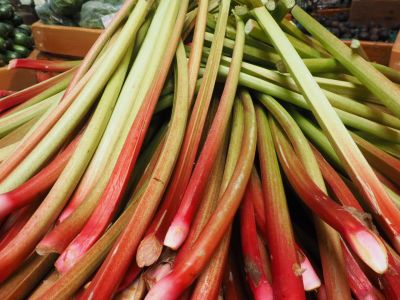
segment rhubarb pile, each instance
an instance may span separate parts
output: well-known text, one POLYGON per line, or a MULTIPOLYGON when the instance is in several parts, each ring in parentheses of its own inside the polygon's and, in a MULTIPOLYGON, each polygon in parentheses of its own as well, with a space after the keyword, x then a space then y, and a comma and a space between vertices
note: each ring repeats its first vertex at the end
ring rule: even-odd
POLYGON ((385 66, 370 62, 357 40, 349 48, 292 1, 228 0, 127 0, 82 61, 13 60, 10 67, 60 73, 20 92, 5 93, 0 104, 0 299, 243 299, 400 299, 400 73, 385 66), (306 34, 285 18, 288 13, 306 30, 306 34))

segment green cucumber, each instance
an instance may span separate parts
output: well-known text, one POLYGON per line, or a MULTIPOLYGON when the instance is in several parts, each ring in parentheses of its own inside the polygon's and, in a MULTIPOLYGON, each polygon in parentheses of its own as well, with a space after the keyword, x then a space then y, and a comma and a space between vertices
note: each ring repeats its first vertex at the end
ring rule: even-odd
POLYGON ((5 4, 4 5, 0 5, 0 20, 12 20, 14 16, 14 10, 12 6, 13 5, 5 4))
POLYGON ((23 18, 20 16, 15 14, 12 20, 14 26, 21 26, 19 25, 23 24, 23 18))
POLYGON ((16 29, 15 27, 16 31, 17 29, 21 31, 25 31, 26 36, 27 35, 31 35, 32 33, 31 27, 30 26, 25 24, 23 24, 19 25, 16 29))
POLYGON ((4 55, 0 53, 0 67, 1 67, 7 64, 7 61, 5 55, 4 55))
POLYGON ((10 60, 14 59, 23 58, 23 57, 20 53, 12 51, 7 50, 6 53, 6 58, 7 64, 10 60))
POLYGON ((14 44, 12 48, 12 51, 20 54, 22 58, 23 57, 27 57, 30 54, 31 50, 26 47, 19 45, 14 44))
POLYGON ((0 52, 5 52, 7 49, 7 44, 6 39, 5 39, 0 36, 0 52))
POLYGON ((4 38, 8 37, 13 31, 13 26, 9 24, 4 22, 0 22, 0 36, 4 38))
POLYGON ((13 38, 14 44, 24 46, 30 48, 33 46, 33 41, 32 37, 23 33, 19 32, 14 32, 14 40, 13 38))

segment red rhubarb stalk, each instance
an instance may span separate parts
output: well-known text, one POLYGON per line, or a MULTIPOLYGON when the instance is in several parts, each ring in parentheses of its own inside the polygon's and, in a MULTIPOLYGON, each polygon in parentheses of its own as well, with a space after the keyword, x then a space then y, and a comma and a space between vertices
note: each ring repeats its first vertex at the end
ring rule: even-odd
POLYGON ((274 295, 279 298, 294 297, 291 299, 305 299, 304 287, 302 282, 300 266, 294 240, 294 236, 288 209, 277 157, 274 148, 274 143, 271 134, 266 113, 259 105, 256 109, 257 118, 258 146, 262 183, 262 188, 264 196, 264 202, 266 226, 266 238, 270 253, 273 258, 271 262, 274 295))
POLYGON ((309 208, 331 226, 337 230, 351 247, 354 252, 372 269, 376 272, 381 274, 385 272, 388 267, 388 261, 386 249, 379 238, 360 221, 348 211, 327 196, 311 179, 286 139, 279 130, 274 130, 274 137, 276 140, 276 146, 280 162, 291 184, 296 191, 309 208))
POLYGON ((223 281, 224 299, 235 300, 242 300, 246 299, 243 284, 241 279, 241 275, 238 270, 237 260, 233 257, 232 252, 230 252, 227 264, 223 281))
POLYGON ((75 149, 80 139, 80 134, 73 141, 42 170, 19 187, 9 192, 0 195, 0 220, 2 219, 15 210, 31 203, 35 200, 37 196, 49 189, 57 179, 61 173, 75 149))
POLYGON ((218 70, 218 66, 222 52, 223 45, 220 40, 224 36, 229 10, 229 1, 223 1, 221 4, 217 29, 215 34, 219 39, 216 38, 211 47, 211 53, 207 62, 205 74, 202 81, 190 119, 176 167, 175 168, 172 180, 169 186, 163 202, 138 249, 137 261, 139 266, 149 265, 155 262, 160 255, 165 235, 176 212, 180 204, 181 198, 189 181, 197 153, 207 114, 214 88, 218 70), (146 255, 147 249, 159 249, 159 251, 152 256, 146 255))
POLYGON ((177 299, 189 285, 190 286, 208 262, 212 254, 218 246, 230 225, 243 197, 246 188, 247 182, 250 176, 255 155, 256 145, 256 125, 254 108, 250 96, 246 91, 242 91, 241 96, 244 106, 245 116, 244 133, 242 145, 238 161, 231 179, 225 192, 221 197, 218 205, 215 211, 189 253, 178 262, 176 264, 172 272, 156 284, 150 291, 145 299, 177 299))
POLYGON ((244 28, 244 23, 238 17, 237 21, 235 47, 233 51, 232 62, 218 109, 204 145, 194 169, 178 210, 165 237, 164 244, 173 249, 179 248, 187 237, 195 213, 204 192, 206 185, 207 179, 214 163, 223 140, 223 136, 227 128, 234 101, 239 79, 245 39, 244 28))
POLYGON ((2 226, 0 236, 0 250, 2 250, 20 231, 28 221, 36 209, 39 203, 32 203, 30 206, 22 208, 10 216, 2 226))
POLYGON ((31 69, 40 71, 51 72, 63 72, 71 69, 79 65, 81 61, 59 61, 43 60, 29 59, 14 59, 10 61, 8 65, 8 69, 31 69))
POLYGON ((273 299, 273 294, 272 289, 263 268, 261 256, 258 241, 254 209, 253 203, 251 197, 251 193, 248 192, 250 183, 248 186, 243 201, 240 214, 241 234, 242 252, 243 250, 246 277, 252 291, 255 300, 268 299, 273 299))

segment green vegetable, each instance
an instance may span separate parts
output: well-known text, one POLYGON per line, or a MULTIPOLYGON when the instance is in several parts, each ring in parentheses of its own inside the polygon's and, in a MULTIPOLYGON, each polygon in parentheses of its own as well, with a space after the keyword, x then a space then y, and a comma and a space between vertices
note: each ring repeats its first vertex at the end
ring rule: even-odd
POLYGON ((13 51, 17 53, 22 57, 26 57, 30 54, 31 50, 23 46, 14 44, 12 48, 13 51))
POLYGON ((49 0, 50 8, 57 14, 61 16, 73 16, 80 11, 80 9, 84 1, 85 0, 49 0))
POLYGON ((5 66, 7 62, 6 59, 5 55, 4 55, 0 53, 0 67, 4 66, 4 64, 5 66))
POLYGON ((23 57, 20 53, 12 51, 7 50, 6 53, 6 61, 8 62, 13 59, 21 58, 23 57))
POLYGON ((22 30, 24 30, 27 35, 31 35, 32 33, 31 26, 24 24, 22 24, 20 25, 15 29, 19 28, 17 29, 22 30))
POLYGON ((6 40, 0 36, 0 52, 5 52, 7 49, 6 40))
POLYGON ((11 4, 5 4, 0 6, 0 20, 9 20, 13 18, 14 14, 14 10, 11 4))
POLYGON ((22 24, 23 24, 23 18, 20 16, 15 14, 12 20, 14 26, 18 26, 22 24))
POLYGON ((23 33, 19 32, 15 32, 14 35, 14 40, 13 38, 14 44, 24 46, 30 48, 33 46, 33 41, 32 37, 23 33))
POLYGON ((82 5, 80 16, 81 18, 79 24, 81 27, 92 28, 97 28, 101 29, 104 28, 102 17, 107 16, 105 15, 110 15, 118 11, 119 7, 108 3, 104 3, 100 1, 88 1, 82 5))
POLYGON ((13 27, 9 24, 4 22, 0 22, 0 36, 4 38, 8 37, 12 31, 13 29, 13 27))

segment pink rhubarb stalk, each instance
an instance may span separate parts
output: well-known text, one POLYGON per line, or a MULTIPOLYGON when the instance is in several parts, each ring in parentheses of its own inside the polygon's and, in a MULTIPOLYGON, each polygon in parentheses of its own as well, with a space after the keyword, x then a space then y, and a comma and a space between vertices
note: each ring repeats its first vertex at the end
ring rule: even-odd
POLYGON ((189 253, 178 262, 176 264, 172 272, 160 281, 150 290, 145 299, 149 300, 162 298, 166 300, 177 299, 189 285, 190 286, 207 264, 212 254, 218 246, 230 225, 239 206, 245 191, 248 180, 250 176, 255 155, 256 145, 256 125, 254 108, 250 96, 246 91, 241 91, 241 98, 244 103, 245 119, 245 127, 242 145, 238 161, 231 179, 225 192, 221 197, 218 205, 215 211, 189 253))
POLYGON ((80 139, 80 135, 78 135, 69 145, 46 166, 41 171, 17 188, 9 192, 0 195, 0 220, 1 220, 15 210, 31 203, 35 200, 37 196, 46 191, 51 187, 61 173, 75 149, 80 139))
POLYGON ((252 291, 255 300, 268 299, 273 299, 273 292, 262 265, 262 260, 259 247, 254 210, 254 208, 251 197, 251 193, 248 192, 250 183, 248 186, 242 204, 240 217, 242 250, 243 251, 246 277, 252 291))
POLYGON ((280 162, 291 184, 306 205, 327 223, 339 232, 357 255, 372 269, 376 272, 382 274, 388 269, 388 259, 386 250, 382 242, 377 236, 352 214, 327 196, 311 179, 300 161, 286 139, 279 130, 274 136, 276 140, 276 146, 280 162))
POLYGON ((48 72, 63 72, 71 69, 79 65, 81 61, 61 61, 41 60, 29 59, 14 59, 9 62, 8 69, 29 69, 48 72))
POLYGON ((235 47, 233 51, 232 61, 219 106, 208 135, 184 194, 179 208, 165 237, 164 244, 172 249, 176 249, 180 247, 188 235, 195 212, 204 193, 206 185, 207 179, 217 156, 220 147, 228 124, 234 101, 237 88, 243 55, 245 37, 243 20, 237 19, 235 47))
POLYGON ((0 98, 3 98, 10 95, 15 93, 15 91, 5 90, 0 90, 0 98))

